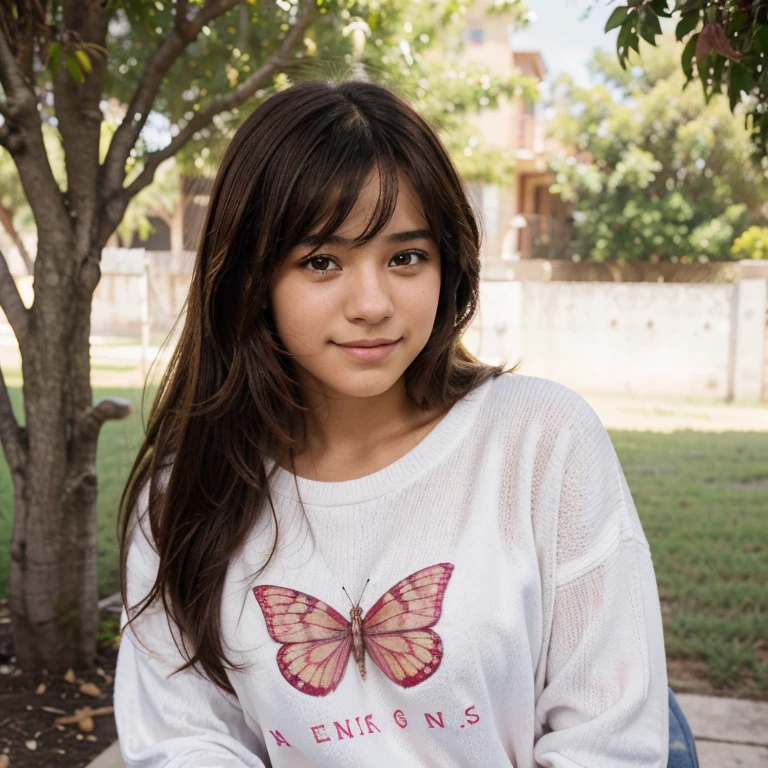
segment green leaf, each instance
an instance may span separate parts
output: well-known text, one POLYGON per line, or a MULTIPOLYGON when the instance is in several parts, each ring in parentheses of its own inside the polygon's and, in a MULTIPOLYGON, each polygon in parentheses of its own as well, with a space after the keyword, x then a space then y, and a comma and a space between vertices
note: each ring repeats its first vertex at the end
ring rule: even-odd
POLYGON ((755 33, 752 43, 752 50, 761 53, 768 53, 768 26, 760 26, 755 33))
POLYGON ((704 99, 706 104, 709 104, 713 93, 713 89, 707 81, 709 77, 709 70, 713 65, 713 58, 717 55, 710 51, 701 63, 697 61, 697 66, 699 77, 703 92, 704 99))
POLYGON ((675 35, 677 40, 681 40, 694 29, 697 27, 700 21, 700 17, 698 11, 692 11, 684 14, 676 27, 675 35))
POLYGON ((713 81, 712 86, 712 92, 721 92, 722 77, 725 64, 726 58, 721 55, 716 55, 711 77, 713 81))
POLYGON ((47 67, 53 76, 58 72, 61 60, 61 47, 59 41, 54 41, 49 45, 47 67))
POLYGON ((699 33, 697 33, 691 37, 684 48, 681 58, 681 63, 683 71, 686 76, 687 81, 691 80, 693 76, 693 65, 692 60, 695 53, 695 48, 699 33))
POLYGON ((65 62, 68 70, 73 79, 79 84, 81 84, 85 81, 85 77, 75 56, 67 52, 65 62))
POLYGON ((631 19, 627 19, 622 26, 618 35, 616 43, 619 61, 623 69, 627 69, 625 63, 628 57, 628 51, 632 35, 632 26, 635 20, 631 19), (623 53, 621 50, 623 47, 623 53))
POLYGON ((749 17, 744 12, 736 10, 730 17, 727 29, 727 34, 730 38, 733 32, 743 29, 749 23, 749 17))
POLYGON ((640 35, 648 42, 652 45, 655 45, 655 36, 662 33, 659 19, 650 7, 646 7, 641 13, 639 28, 640 35))
POLYGON ((672 14, 672 11, 667 9, 667 0, 653 0, 649 3, 649 7, 652 8, 657 15, 658 16, 666 18, 671 18, 672 14))
POLYGON ((624 6, 615 8, 605 25, 604 32, 607 32, 621 25, 626 19, 628 15, 628 8, 624 6))
POLYGON ((742 90, 749 93, 755 85, 755 77, 753 72, 739 62, 731 61, 729 74, 728 93, 731 111, 740 100, 740 95, 742 90))
POLYGON ((639 39, 637 31, 633 32, 630 24, 627 39, 627 44, 628 48, 632 48, 639 54, 639 39))

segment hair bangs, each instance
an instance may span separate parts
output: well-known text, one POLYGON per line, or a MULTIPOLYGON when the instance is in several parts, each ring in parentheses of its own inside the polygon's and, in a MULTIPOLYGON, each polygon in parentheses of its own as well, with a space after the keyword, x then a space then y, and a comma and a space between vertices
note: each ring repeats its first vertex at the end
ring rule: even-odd
MULTIPOLYGON (((369 131, 358 131, 355 124, 352 135, 339 140, 338 134, 329 133, 328 138, 310 157, 293 187, 285 208, 285 221, 293 223, 282 239, 282 257, 302 242, 310 241, 313 253, 341 227, 354 208, 365 185, 378 178, 379 193, 375 207, 363 231, 354 235, 353 244, 358 246, 370 241, 390 222, 396 208, 399 190, 397 162, 392 152, 373 137, 369 131)), ((335 128, 343 135, 349 126, 335 128)))

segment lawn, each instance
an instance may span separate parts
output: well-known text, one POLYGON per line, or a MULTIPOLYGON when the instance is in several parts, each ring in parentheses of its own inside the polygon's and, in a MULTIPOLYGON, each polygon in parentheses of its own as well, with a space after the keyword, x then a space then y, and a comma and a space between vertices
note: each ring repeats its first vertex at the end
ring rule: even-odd
MULTIPOLYGON (((768 434, 751 432, 714 433, 683 431, 668 434, 610 430, 651 547, 663 608, 667 657, 697 669, 715 689, 735 686, 768 697, 768 434)), ((140 413, 141 389, 124 390, 94 391, 95 400, 109 395, 127 398, 135 404, 132 416, 124 422, 107 422, 102 432, 98 452, 99 491, 99 591, 102 598, 118 590, 116 516, 119 497, 143 429, 140 413)), ((8 593, 8 558, 11 529, 12 492, 6 464, 0 460, 0 597, 8 593)), ((16 388, 10 391, 17 414, 21 414, 20 391, 16 388)))

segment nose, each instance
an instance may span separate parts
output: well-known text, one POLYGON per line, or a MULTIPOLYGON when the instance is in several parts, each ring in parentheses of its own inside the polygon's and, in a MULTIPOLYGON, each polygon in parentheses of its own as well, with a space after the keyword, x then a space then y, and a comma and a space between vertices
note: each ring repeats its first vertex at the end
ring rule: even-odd
POLYGON ((346 307, 347 319, 351 321, 363 320, 372 325, 380 322, 393 314, 394 308, 391 283, 387 272, 374 264, 363 264, 355 271, 349 283, 346 307))

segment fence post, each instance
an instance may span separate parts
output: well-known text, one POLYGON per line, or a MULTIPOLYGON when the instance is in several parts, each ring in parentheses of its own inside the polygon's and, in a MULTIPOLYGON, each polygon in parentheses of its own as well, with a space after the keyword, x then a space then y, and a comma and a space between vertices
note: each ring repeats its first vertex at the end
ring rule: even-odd
POLYGON ((142 379, 146 380, 148 368, 150 337, 149 296, 149 269, 150 267, 149 254, 144 250, 142 262, 142 273, 140 283, 142 346, 141 359, 142 379))
POLYGON ((768 281, 762 278, 750 278, 740 280, 734 284, 731 337, 730 346, 729 394, 734 401, 759 401, 762 395, 764 360, 764 349, 766 306, 768 299, 768 281))

